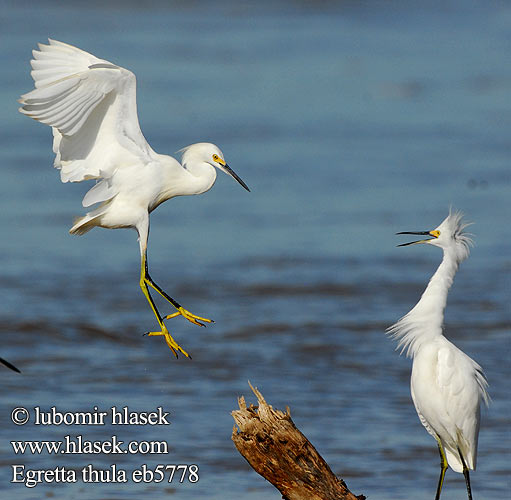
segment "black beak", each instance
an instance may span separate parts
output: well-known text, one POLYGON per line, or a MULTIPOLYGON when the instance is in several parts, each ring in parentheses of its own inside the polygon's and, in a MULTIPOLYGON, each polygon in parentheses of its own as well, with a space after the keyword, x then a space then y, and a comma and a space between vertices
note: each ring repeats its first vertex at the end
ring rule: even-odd
POLYGON ((21 373, 20 370, 10 363, 4 359, 2 358, 0 358, 0 363, 4 364, 5 366, 18 373, 21 373))
POLYGON ((399 247, 406 246, 414 244, 424 243, 428 241, 430 241, 430 239, 435 239, 435 238, 431 233, 430 231, 420 231, 410 232, 406 231, 408 232, 399 232, 395 234, 397 235, 408 234, 413 235, 417 235, 432 236, 432 238, 424 240, 419 240, 397 245, 399 247))
POLYGON ((244 182, 229 166, 230 165, 225 164, 223 167, 227 173, 231 176, 244 188, 249 192, 250 192, 250 190, 246 184, 244 182))

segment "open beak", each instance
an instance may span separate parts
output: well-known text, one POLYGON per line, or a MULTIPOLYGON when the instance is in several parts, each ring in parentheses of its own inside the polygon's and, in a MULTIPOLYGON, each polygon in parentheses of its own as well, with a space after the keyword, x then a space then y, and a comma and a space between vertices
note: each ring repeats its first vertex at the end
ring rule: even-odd
POLYGON ((232 177, 244 188, 248 191, 250 192, 250 190, 248 187, 240 177, 231 169, 227 163, 221 159, 219 159, 217 163, 219 164, 219 168, 223 170, 224 172, 232 177))
POLYGON ((395 234, 399 235, 403 234, 420 235, 424 235, 431 236, 431 238, 414 241, 398 245, 397 244, 398 247, 412 245, 414 244, 427 243, 432 240, 437 238, 440 234, 440 232, 436 230, 431 230, 433 231, 410 232, 399 232, 395 234))

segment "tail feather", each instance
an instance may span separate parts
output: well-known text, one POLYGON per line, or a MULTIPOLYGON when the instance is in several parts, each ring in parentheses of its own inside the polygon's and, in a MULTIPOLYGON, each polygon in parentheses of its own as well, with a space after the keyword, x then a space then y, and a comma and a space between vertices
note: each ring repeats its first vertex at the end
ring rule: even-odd
POLYGON ((89 231, 95 227, 100 225, 100 219, 101 215, 99 214, 91 217, 91 214, 87 214, 81 217, 76 217, 74 220, 74 225, 70 228, 69 233, 71 234, 82 235, 89 231))

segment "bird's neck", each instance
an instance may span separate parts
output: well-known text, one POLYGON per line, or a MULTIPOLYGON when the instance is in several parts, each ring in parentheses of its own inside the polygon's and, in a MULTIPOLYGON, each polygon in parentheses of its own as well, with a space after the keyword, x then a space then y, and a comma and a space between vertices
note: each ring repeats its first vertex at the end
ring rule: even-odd
POLYGON ((454 253, 444 249, 443 260, 429 282, 419 301, 414 308, 389 329, 392 336, 399 340, 399 346, 406 350, 408 355, 413 357, 424 343, 442 335, 442 329, 447 296, 459 264, 454 253))
POLYGON ((216 169, 211 165, 205 162, 198 162, 194 163, 187 163, 182 165, 187 174, 187 181, 183 186, 183 192, 180 194, 189 195, 201 194, 209 190, 213 185, 216 179, 216 169))
POLYGON ((214 183, 216 178, 216 171, 214 167, 206 163, 194 163, 182 165, 172 157, 165 155, 159 155, 160 162, 164 167, 161 171, 161 188, 159 194, 153 201, 149 208, 150 213, 162 203, 174 197, 179 196, 200 194, 210 189, 214 183))
POLYGON ((448 292, 451 286, 459 264, 454 255, 448 251, 444 251, 443 259, 437 270, 431 278, 426 289, 423 293, 419 301, 409 314, 420 319, 428 322, 432 329, 441 329, 443 323, 445 306, 446 306, 448 292))

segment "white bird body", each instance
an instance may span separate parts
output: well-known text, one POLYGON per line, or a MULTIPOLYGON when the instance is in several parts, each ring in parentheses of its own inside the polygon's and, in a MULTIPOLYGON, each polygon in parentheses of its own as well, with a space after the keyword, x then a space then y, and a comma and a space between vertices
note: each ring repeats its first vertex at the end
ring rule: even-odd
POLYGON ((147 223, 148 214, 165 201, 177 196, 199 194, 205 192, 211 188, 216 178, 216 169, 207 163, 203 167, 195 164, 192 170, 183 168, 178 161, 168 155, 158 155, 157 159, 142 166, 138 164, 123 164, 122 168, 118 168, 112 176, 97 183, 85 196, 82 203, 86 207, 99 203, 103 203, 99 207, 78 220, 69 232, 82 234, 94 226, 110 228, 135 227, 143 241, 144 235, 144 227, 147 223))
POLYGON ((480 417, 480 400, 479 395, 481 387, 478 380, 479 365, 444 337, 440 336, 423 344, 414 357, 411 379, 411 394, 417 412, 422 423, 428 432, 443 444, 449 466, 458 473, 463 473, 463 466, 458 453, 458 447, 469 469, 475 470, 480 417), (472 377, 464 376, 473 373, 472 377))
POLYGON ((156 316, 162 330, 151 334, 164 335, 173 352, 180 351, 187 355, 170 336, 147 289, 147 284, 178 308, 178 312, 165 318, 173 317, 179 314, 196 324, 202 324, 197 320, 211 321, 191 314, 163 292, 148 276, 146 255, 149 226, 149 213, 166 200, 176 196, 200 194, 210 189, 216 180, 216 167, 230 175, 249 191, 247 186, 227 165, 219 148, 211 143, 197 143, 182 149, 182 164, 172 157, 156 153, 145 140, 139 126, 136 101, 136 78, 132 72, 70 45, 49 39, 49 45, 39 44, 39 50, 32 51, 34 58, 31 62, 35 89, 21 97, 20 112, 52 127, 54 137, 53 148, 55 155, 54 167, 60 169, 62 182, 80 182, 86 180, 96 180, 96 184, 85 194, 82 203, 84 207, 99 204, 96 208, 76 220, 70 232, 74 234, 83 234, 96 226, 108 228, 133 228, 138 232, 142 265, 140 285, 156 316))
POLYGON ((463 230, 467 225, 462 223, 460 213, 451 213, 436 230, 426 232, 398 233, 403 234, 428 234, 434 238, 411 243, 425 243, 441 247, 444 253, 442 262, 431 279, 420 300, 415 307, 388 330, 392 337, 399 341, 398 345, 413 359, 411 379, 411 392, 413 401, 421 422, 429 433, 437 440, 442 458, 442 472, 437 493, 439 498, 446 466, 445 460, 454 471, 465 474, 470 497, 470 489, 467 469, 475 470, 476 463, 481 401, 488 403, 487 382, 480 366, 461 350, 443 336, 444 311, 448 292, 461 261, 468 257, 471 240, 463 230))

